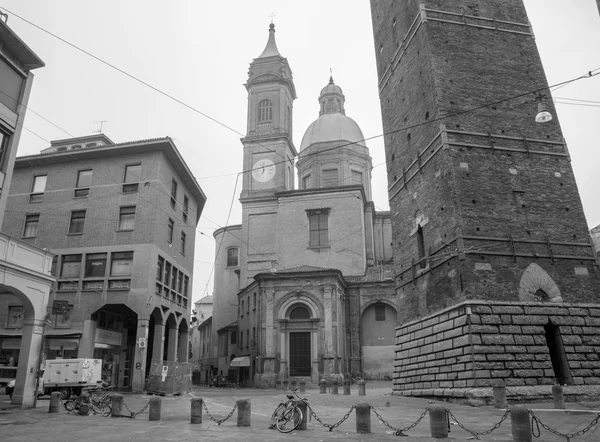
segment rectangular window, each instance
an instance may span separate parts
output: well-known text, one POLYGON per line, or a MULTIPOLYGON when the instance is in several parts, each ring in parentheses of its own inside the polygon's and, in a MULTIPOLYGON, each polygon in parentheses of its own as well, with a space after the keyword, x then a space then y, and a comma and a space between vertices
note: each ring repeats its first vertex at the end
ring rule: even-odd
POLYGON ((175 209, 176 204, 177 192, 178 183, 174 180, 172 180, 171 194, 171 198, 170 203, 172 208, 175 209))
POLYGON ((131 275, 132 273, 133 252, 113 252, 111 255, 111 276, 131 275))
POLYGON ((167 287, 169 285, 171 270, 171 265, 168 261, 167 263, 166 261, 164 270, 164 274, 163 285, 164 283, 167 287))
POLYGON ((233 331, 230 333, 231 339, 230 343, 232 344, 236 344, 237 342, 237 331, 233 331))
POLYGON ((57 276, 57 272, 58 256, 54 256, 52 260, 51 271, 51 275, 56 277, 57 276))
POLYGON ((359 171, 352 170, 351 173, 351 184, 363 185, 363 173, 359 171))
POLYGON ((188 276, 184 276, 184 281, 183 294, 186 298, 188 296, 189 278, 188 276))
POLYGON ((47 181, 47 175, 40 175, 38 176, 34 176, 29 201, 32 202, 39 202, 43 200, 43 196, 44 194, 47 181))
POLYGON ((188 218, 189 200, 187 196, 184 196, 183 205, 183 219, 184 223, 187 223, 188 218))
POLYGON ((9 306, 8 311, 8 316, 6 326, 8 328, 21 328, 23 323, 24 315, 24 306, 9 306))
POLYGON ((78 176, 77 181, 76 188, 74 192, 74 197, 85 197, 89 196, 89 191, 91 186, 92 178, 92 170, 84 170, 78 172, 78 176))
POLYGON ((84 226, 86 211, 82 210, 80 211, 75 211, 71 212, 71 216, 69 228, 68 234, 82 234, 84 226))
POLYGON ((255 292, 253 295, 253 309, 256 310, 257 302, 257 296, 255 292))
POLYGON ((181 232, 181 254, 184 255, 185 255, 186 243, 186 234, 183 232, 181 232))
POLYGON ((138 191, 139 183, 141 179, 141 164, 136 164, 134 165, 125 165, 125 171, 123 185, 122 189, 123 193, 134 193, 138 191))
POLYGON ((173 220, 169 218, 168 225, 168 234, 167 239, 168 243, 172 244, 173 240, 174 222, 173 220))
POLYGON ((383 305, 375 305, 375 320, 378 321, 385 321, 385 306, 383 305))
POLYGON ((179 271, 178 275, 177 286, 177 291, 180 293, 184 293, 182 292, 183 288, 183 272, 179 271))
POLYGON ((18 112, 21 98, 21 92, 25 79, 18 71, 3 59, 0 59, 0 89, 2 92, 0 95, 0 103, 2 103, 14 112, 18 112))
POLYGON ((164 258, 163 258, 159 256, 158 258, 157 267, 157 273, 156 277, 157 281, 162 281, 162 278, 165 261, 164 258))
POLYGON ((177 288, 177 283, 178 269, 174 266, 172 266, 172 270, 170 287, 174 290, 178 289, 177 288))
POLYGON ((241 316, 243 316, 244 312, 244 302, 242 299, 241 304, 241 316))
POLYGON ((105 277, 106 271, 107 253, 98 253, 96 254, 86 254, 85 273, 84 272, 85 277, 105 277))
POLYGON ((247 314, 249 314, 250 308, 250 298, 248 295, 247 302, 247 314))
POLYGON ((8 151, 8 147, 9 135, 1 131, 0 132, 0 167, 1 169, 5 161, 6 155, 8 151))
POLYGON ((122 231, 125 230, 134 230, 135 222, 135 216, 136 206, 126 206, 120 208, 119 221, 118 230, 122 231))
POLYGON ((250 347, 249 346, 249 330, 246 330, 246 348, 250 347))
POLYGON ((26 216, 25 224, 23 234, 23 238, 33 238, 37 236, 39 221, 39 214, 31 214, 26 216))
POLYGON ((81 273, 81 265, 82 257, 81 253, 76 255, 66 255, 62 256, 61 265, 61 271, 60 276, 63 278, 79 278, 81 273))
POLYGON ((54 325, 53 323, 54 328, 71 328, 71 320, 73 307, 72 305, 68 305, 65 310, 59 313, 54 314, 54 325))
POLYGON ((309 222, 309 247, 326 247, 329 245, 328 230, 328 211, 320 211, 312 211, 308 212, 309 222))
POLYGON ((240 340, 239 338, 240 344, 240 348, 244 347, 243 346, 243 331, 240 331, 240 340))
POLYGON ((227 267, 237 267, 238 265, 238 248, 231 248, 227 250, 227 267))
POLYGON ((304 177, 303 176, 302 180, 303 186, 302 184, 303 189, 310 189, 312 184, 311 181, 311 175, 308 175, 304 177))
POLYGON ((339 184, 338 169, 324 169, 322 173, 322 187, 327 187, 336 186, 339 184))

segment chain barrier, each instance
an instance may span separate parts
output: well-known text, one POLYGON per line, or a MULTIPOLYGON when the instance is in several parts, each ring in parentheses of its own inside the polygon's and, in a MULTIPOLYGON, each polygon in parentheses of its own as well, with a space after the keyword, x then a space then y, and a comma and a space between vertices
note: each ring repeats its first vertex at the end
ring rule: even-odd
POLYGON ((135 419, 136 416, 146 411, 150 404, 150 401, 148 401, 146 405, 138 412, 135 413, 131 411, 123 399, 123 405, 126 410, 130 413, 130 416, 122 415, 120 416, 123 417, 130 417, 131 419, 135 419))
POLYGON ((598 409, 600 406, 600 404, 598 404, 588 405, 583 402, 578 402, 577 404, 589 410, 598 410, 598 409))
POLYGON ((575 433, 564 434, 556 430, 551 428, 545 424, 536 416, 532 410, 528 410, 531 417, 531 423, 532 435, 537 438, 540 437, 541 431, 540 426, 546 430, 560 437, 566 438, 566 442, 570 442, 574 437, 581 436, 588 432, 592 427, 596 426, 600 418, 600 413, 596 416, 588 426, 579 431, 575 433))
POLYGON ((448 422, 450 425, 450 418, 453 419, 456 424, 465 431, 471 434, 475 440, 479 440, 479 436, 487 435, 499 428, 509 415, 510 411, 506 410, 498 423, 496 423, 493 427, 488 430, 481 432, 477 432, 469 429, 459 422, 457 418, 447 409, 448 418, 448 422))
POLYGON ((393 431, 393 435, 398 436, 408 436, 407 434, 403 434, 406 432, 417 426, 420 422, 426 415, 429 411, 429 408, 426 408, 419 418, 411 425, 402 429, 399 429, 392 426, 379 414, 373 406, 370 406, 371 409, 378 418, 379 419, 379 423, 384 425, 393 431))
POLYGON ((310 415, 322 425, 329 429, 329 432, 331 432, 340 425, 347 420, 352 412, 356 407, 353 405, 348 412, 344 415, 340 421, 334 424, 328 424, 323 422, 316 414, 310 405, 307 402, 307 407, 310 412, 310 415))
POLYGON ((208 409, 205 402, 203 401, 202 400, 202 404, 205 411, 209 418, 218 425, 220 425, 224 422, 231 418, 233 414, 237 408, 237 403, 235 404, 233 408, 225 418, 221 419, 217 419, 212 416, 208 410, 208 409))

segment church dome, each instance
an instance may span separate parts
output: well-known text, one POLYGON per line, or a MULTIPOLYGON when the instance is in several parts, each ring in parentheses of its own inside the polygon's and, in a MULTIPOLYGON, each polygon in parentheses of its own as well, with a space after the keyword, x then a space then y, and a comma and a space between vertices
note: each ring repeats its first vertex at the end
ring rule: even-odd
POLYGON ((316 143, 335 141, 345 141, 358 143, 366 147, 363 134, 357 123, 351 118, 345 115, 344 102, 345 104, 345 97, 340 87, 335 84, 331 76, 329 82, 321 91, 319 98, 320 108, 319 118, 310 125, 303 136, 300 147, 300 151, 316 143))
POLYGON ((356 142, 364 146, 364 135, 356 122, 351 118, 339 113, 327 113, 322 115, 308 127, 302 139, 300 151, 316 143, 334 141, 343 141, 356 142))

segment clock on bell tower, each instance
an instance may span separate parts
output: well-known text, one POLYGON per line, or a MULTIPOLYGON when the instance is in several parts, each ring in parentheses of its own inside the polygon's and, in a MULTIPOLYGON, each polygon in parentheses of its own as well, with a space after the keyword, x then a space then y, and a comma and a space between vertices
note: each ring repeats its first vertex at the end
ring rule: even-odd
POLYGON ((275 40, 275 25, 271 23, 269 29, 269 36, 265 49, 250 65, 246 87, 248 94, 247 135, 241 140, 244 148, 244 173, 241 201, 273 197, 276 191, 293 190, 293 163, 297 153, 292 140, 293 99, 297 98, 291 70, 287 60, 279 53, 275 40))

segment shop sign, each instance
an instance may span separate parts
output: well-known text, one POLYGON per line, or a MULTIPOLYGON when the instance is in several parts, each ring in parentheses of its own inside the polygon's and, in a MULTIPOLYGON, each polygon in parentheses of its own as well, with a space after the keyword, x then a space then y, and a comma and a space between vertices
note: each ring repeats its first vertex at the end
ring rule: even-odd
POLYGON ((122 333, 114 331, 102 329, 96 329, 95 342, 101 344, 105 344, 117 346, 122 346, 122 333))

